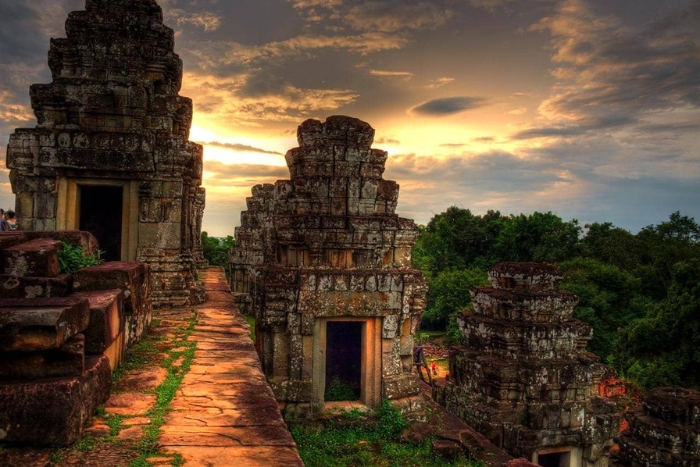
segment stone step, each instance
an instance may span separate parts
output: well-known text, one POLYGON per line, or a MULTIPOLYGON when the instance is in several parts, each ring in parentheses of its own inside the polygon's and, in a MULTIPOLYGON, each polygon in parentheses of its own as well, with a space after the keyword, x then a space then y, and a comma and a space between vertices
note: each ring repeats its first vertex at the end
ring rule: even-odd
POLYGON ((0 251, 4 250, 4 249, 26 241, 27 239, 24 231, 2 231, 0 234, 0 251))
POLYGON ((37 238, 6 248, 2 251, 4 271, 7 274, 22 277, 28 276, 39 277, 56 277, 59 273, 58 254, 61 243, 57 240, 42 238, 37 238))
POLYGON ((29 444, 33 446, 66 446, 76 441, 85 423, 100 405, 104 403, 109 396, 111 377, 109 362, 107 356, 93 356, 85 359, 85 370, 80 376, 39 380, 38 381, 0 382, 0 438, 3 442, 29 444))
POLYGON ((121 289, 124 293, 124 308, 126 320, 127 346, 131 346, 138 342, 150 326, 152 315, 150 268, 147 264, 135 261, 119 261, 106 263, 79 270, 74 275, 73 287, 75 292, 87 292, 99 290, 121 289))
POLYGON ((24 298, 28 299, 37 298, 64 297, 71 293, 72 289, 72 276, 67 274, 60 275, 56 277, 34 277, 26 276, 22 277, 13 275, 4 274, 0 274, 0 298, 24 298))
POLYGON ((47 378, 81 376, 84 370, 84 356, 85 338, 83 334, 77 334, 69 339, 60 349, 55 350, 32 352, 0 352, 0 380, 33 380, 47 378))
POLYGON ((125 330, 126 317, 124 311, 124 292, 118 289, 101 291, 83 292, 73 294, 74 297, 88 299, 90 306, 90 322, 88 327, 85 331, 85 354, 105 354, 110 360, 110 366, 113 371, 118 367, 122 360, 126 345, 125 339, 126 335, 125 330))
POLYGON ((63 297, 61 298, 14 299, 3 299, 0 303, 0 351, 25 351, 29 352, 59 349, 66 343, 69 338, 85 330, 89 323, 90 312, 88 300, 83 298, 63 297))

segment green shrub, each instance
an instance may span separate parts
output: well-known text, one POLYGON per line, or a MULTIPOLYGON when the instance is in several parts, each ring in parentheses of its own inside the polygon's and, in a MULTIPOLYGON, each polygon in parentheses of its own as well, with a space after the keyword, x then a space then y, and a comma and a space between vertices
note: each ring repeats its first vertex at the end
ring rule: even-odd
POLYGON ((101 264, 104 262, 100 257, 102 252, 98 250, 95 254, 90 255, 86 251, 85 245, 74 245, 61 241, 61 248, 58 253, 59 271, 62 274, 72 274, 80 269, 101 264))
POLYGON ((380 407, 377 411, 377 415, 379 420, 379 424, 378 429, 380 433, 390 438, 396 437, 407 427, 407 423, 398 409, 391 404, 388 399, 384 399, 380 407))
POLYGON ((406 423, 398 410, 385 400, 374 415, 368 414, 361 417, 357 414, 348 416, 343 414, 341 420, 331 419, 322 424, 291 423, 289 427, 298 447, 300 456, 307 467, 333 467, 364 466, 399 467, 484 467, 484 462, 469 460, 462 456, 456 460, 447 460, 432 450, 432 437, 428 436, 422 443, 411 443, 399 439, 399 434, 406 428, 406 423))
POLYGON ((348 384, 342 381, 337 377, 333 377, 330 384, 327 386, 324 397, 325 401, 345 401, 358 399, 358 396, 353 388, 348 384))

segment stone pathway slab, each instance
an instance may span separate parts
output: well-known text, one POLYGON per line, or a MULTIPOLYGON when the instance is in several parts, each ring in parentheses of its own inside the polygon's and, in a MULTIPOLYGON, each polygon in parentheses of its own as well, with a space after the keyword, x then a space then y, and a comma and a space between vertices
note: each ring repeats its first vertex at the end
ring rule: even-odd
POLYGON ((201 273, 207 293, 207 302, 196 308, 198 324, 189 339, 197 342, 197 350, 189 371, 171 404, 172 411, 166 418, 158 442, 164 453, 181 455, 186 466, 287 467, 303 466, 294 442, 280 414, 278 405, 262 371, 257 353, 250 338, 250 328, 236 308, 222 269, 212 268, 201 273))

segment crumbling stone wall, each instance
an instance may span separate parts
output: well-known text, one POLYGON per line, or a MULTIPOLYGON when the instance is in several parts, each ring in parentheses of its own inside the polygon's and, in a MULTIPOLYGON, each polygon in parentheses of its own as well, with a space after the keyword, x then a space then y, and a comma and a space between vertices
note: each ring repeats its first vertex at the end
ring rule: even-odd
POLYGON ((325 342, 319 342, 323 322, 339 319, 366 320, 365 352, 373 355, 367 359, 365 402, 376 406, 382 397, 392 399, 407 412, 419 410, 419 390, 411 371, 413 339, 425 303, 426 283, 421 273, 411 267, 410 256, 418 231, 412 220, 400 218, 395 214, 399 186, 382 178, 387 152, 371 148, 374 132, 370 125, 354 118, 335 116, 324 121, 308 120, 298 128, 299 147, 288 151, 286 159, 291 179, 254 187, 235 233, 236 245, 229 254, 232 289, 240 303, 254 313, 257 321, 257 343, 264 369, 279 400, 297 404, 323 403, 321 359, 325 342))
POLYGON ((121 260, 145 261, 152 266, 152 298, 155 305, 184 304, 202 297, 196 282, 196 262, 202 259, 197 252, 204 202, 204 190, 201 186, 202 170, 202 147, 188 140, 192 116, 192 100, 178 95, 181 86, 182 62, 174 52, 174 32, 163 24, 162 12, 155 0, 87 0, 85 11, 71 12, 66 22, 66 38, 52 39, 48 58, 53 80, 50 84, 36 84, 31 87, 31 102, 39 124, 34 129, 18 129, 10 138, 7 154, 7 165, 16 199, 17 220, 23 230, 70 230, 79 228, 78 210, 81 186, 121 186, 124 194, 121 260))
POLYGON ((641 408, 624 414, 629 426, 619 440, 619 451, 614 460, 614 467, 692 467, 700 465, 700 392, 686 389, 658 388, 651 391, 645 399, 641 408))
POLYGON ((79 246, 91 253, 97 249, 97 241, 90 233, 77 231, 43 232, 14 231, 0 233, 0 442, 40 445, 65 445, 73 443, 79 436, 85 423, 109 396, 112 371, 120 365, 127 347, 138 342, 150 326, 152 315, 150 296, 149 265, 137 262, 110 262, 80 270, 73 274, 59 274, 59 253, 64 244, 79 246))
POLYGON ((497 445, 514 455, 529 458, 536 462, 538 453, 569 452, 571 466, 607 467, 609 449, 619 429, 619 417, 613 404, 596 394, 606 370, 597 357, 584 349, 592 336, 591 327, 572 317, 578 299, 575 295, 557 290, 562 277, 553 265, 530 263, 500 263, 489 272, 490 287, 478 287, 472 290, 473 308, 458 315, 458 324, 467 344, 451 349, 449 379, 434 389, 434 398, 497 445))

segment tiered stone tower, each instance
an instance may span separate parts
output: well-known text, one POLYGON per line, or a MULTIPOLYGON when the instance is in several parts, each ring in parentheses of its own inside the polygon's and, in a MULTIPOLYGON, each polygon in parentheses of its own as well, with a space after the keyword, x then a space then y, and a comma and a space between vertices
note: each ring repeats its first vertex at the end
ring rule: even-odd
POLYGON ((613 465, 617 467, 692 467, 700 465, 700 392, 685 389, 658 388, 651 391, 645 399, 642 408, 624 414, 630 426, 619 440, 620 448, 613 465))
POLYGON ((297 129, 299 146, 285 155, 292 179, 254 187, 241 218, 243 224, 236 231, 236 246, 230 254, 232 288, 242 303, 249 302, 257 321, 257 343, 265 372, 279 400, 289 403, 287 407, 303 409, 322 404, 329 397, 328 386, 338 382, 354 389, 355 397, 371 406, 377 406, 385 396, 407 412, 416 412, 421 404, 415 375, 411 374, 413 334, 418 327, 425 300, 426 284, 422 274, 410 266, 411 250, 418 234, 413 220, 400 218, 394 213, 398 197, 398 184, 381 179, 388 153, 371 148, 375 131, 367 123, 349 117, 335 116, 324 121, 308 120, 297 129))
POLYGON ((181 304, 200 300, 195 263, 201 260, 200 228, 204 205, 202 178, 202 147, 188 140, 192 116, 192 100, 178 95, 182 76, 182 62, 174 52, 174 32, 163 24, 162 12, 155 0, 86 0, 86 11, 72 12, 66 22, 67 39, 52 39, 49 54, 53 83, 32 85, 31 102, 39 124, 33 129, 18 129, 10 138, 7 157, 19 226, 24 230, 88 230, 96 236, 108 260, 140 260, 152 266, 152 295, 154 305, 181 304))
POLYGON ((490 287, 478 287, 472 291, 474 309, 458 315, 458 324, 468 344, 451 349, 450 362, 450 379, 434 391, 437 400, 496 444, 515 456, 523 456, 543 466, 588 467, 606 467, 608 462, 608 451, 619 428, 619 417, 612 403, 597 396, 597 388, 606 369, 596 356, 586 351, 585 347, 592 336, 591 327, 571 317, 578 298, 570 293, 558 291, 558 286, 563 276, 552 265, 532 263, 500 263, 489 272, 490 287))

